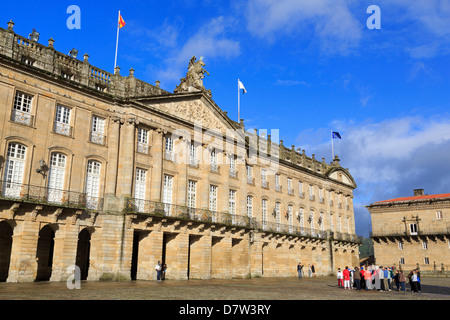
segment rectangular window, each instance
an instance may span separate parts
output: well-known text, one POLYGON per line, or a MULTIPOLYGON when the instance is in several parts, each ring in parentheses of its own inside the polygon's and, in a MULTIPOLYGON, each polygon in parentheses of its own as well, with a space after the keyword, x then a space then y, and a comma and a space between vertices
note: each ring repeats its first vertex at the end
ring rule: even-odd
POLYGON ((142 169, 137 168, 136 170, 135 181, 135 197, 136 205, 138 212, 145 212, 145 205, 146 183, 146 177, 147 171, 142 169))
POLYGON ((418 233, 418 228, 416 223, 412 223, 410 224, 409 225, 410 235, 417 235, 418 233))
POLYGON ((403 250, 404 246, 402 241, 399 241, 398 244, 398 248, 399 250, 403 250))
POLYGON ((218 170, 217 159, 217 155, 215 149, 211 151, 210 156, 210 168, 212 172, 216 172, 217 174, 218 170))
POLYGON ((287 183, 288 193, 289 195, 293 195, 292 180, 291 178, 287 178, 287 183))
POLYGON ((230 177, 236 178, 237 177, 236 164, 236 160, 234 155, 230 155, 232 156, 229 156, 230 172, 230 177))
POLYGON ((237 191, 229 189, 229 212, 231 216, 232 221, 232 225, 236 223, 236 192, 237 191))
POLYGON ((14 104, 14 110, 21 111, 27 113, 31 113, 31 105, 33 97, 33 96, 20 92, 16 92, 16 94, 14 104))
POLYGON ((196 181, 189 180, 188 183, 187 206, 190 208, 195 208, 196 206, 196 181))
POLYGON ((138 144, 137 149, 139 153, 148 154, 149 152, 148 137, 149 133, 147 129, 142 128, 138 128, 138 144))
POLYGON ((428 242, 426 241, 422 241, 422 248, 425 250, 429 249, 428 248, 428 242))
POLYGON ((400 259, 399 263, 401 264, 405 264, 405 260, 404 257, 400 257, 400 259))
POLYGON ((247 196, 247 216, 250 218, 254 217, 253 216, 253 197, 251 196, 247 196))
POLYGON ((105 119, 94 115, 92 118, 91 138, 91 142, 97 143, 102 145, 106 142, 104 133, 105 131, 105 119))
POLYGON ((209 210, 215 212, 217 211, 217 191, 218 187, 216 186, 210 185, 209 200, 209 210))
POLYGON ((169 175, 164 175, 163 188, 163 201, 165 209, 165 214, 170 216, 172 213, 172 195, 173 181, 173 177, 169 175))
POLYGON ((436 213, 436 219, 438 220, 442 220, 443 215, 442 217, 442 211, 441 210, 437 210, 436 213))
POLYGON ((247 180, 247 184, 253 185, 253 167, 248 165, 246 166, 247 180))
POLYGON ((303 184, 300 180, 299 182, 299 194, 300 198, 304 198, 305 196, 303 190, 303 184))
POLYGON ((319 201, 320 203, 324 203, 323 190, 322 188, 319 188, 319 201))
POLYGON ((275 174, 275 187, 276 191, 280 191, 281 193, 280 177, 280 175, 279 174, 275 174))
POLYGON ((287 213, 288 217, 288 221, 289 233, 292 234, 293 232, 293 208, 291 204, 290 206, 289 204, 287 213))
POLYGON ((280 232, 281 230, 281 206, 279 202, 276 202, 275 205, 276 223, 276 228, 277 232, 280 232))
POLYGON ((315 197, 313 193, 314 193, 313 186, 314 185, 309 185, 309 192, 310 200, 313 200, 311 201, 315 200, 315 197))
POLYGON ((174 142, 172 138, 170 137, 166 137, 165 140, 165 159, 167 160, 174 161, 174 142))
POLYGON ((262 187, 267 189, 268 187, 267 175, 267 171, 265 169, 261 169, 261 175, 262 187))
POLYGON ((262 224, 263 230, 267 230, 267 199, 262 199, 262 224))
POLYGON ((197 152, 196 148, 195 143, 192 142, 189 146, 189 165, 193 167, 197 167, 198 165, 197 156, 197 152))
POLYGON ((71 114, 71 110, 70 108, 59 105, 57 105, 56 114, 55 119, 54 130, 56 133, 65 135, 70 136, 71 134, 70 118, 71 114))
POLYGON ((430 258, 426 257, 424 259, 424 263, 425 265, 429 265, 430 264, 429 259, 430 258))

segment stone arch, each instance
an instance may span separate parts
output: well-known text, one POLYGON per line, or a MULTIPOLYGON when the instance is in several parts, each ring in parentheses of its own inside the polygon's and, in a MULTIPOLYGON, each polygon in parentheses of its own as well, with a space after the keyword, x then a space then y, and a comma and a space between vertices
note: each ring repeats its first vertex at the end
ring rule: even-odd
POLYGON ((11 225, 6 221, 2 221, 0 224, 0 282, 5 282, 8 278, 10 262, 11 254, 12 243, 13 229, 11 225))
POLYGON ((47 224, 39 231, 39 235, 37 249, 36 253, 37 267, 37 272, 36 276, 35 281, 49 281, 52 273, 53 259, 55 239, 55 231, 52 225, 47 224))
POLYGON ((76 265, 80 268, 81 280, 86 280, 88 276, 89 267, 90 261, 91 237, 92 232, 90 228, 84 228, 79 232, 78 237, 77 247, 76 260, 76 265))

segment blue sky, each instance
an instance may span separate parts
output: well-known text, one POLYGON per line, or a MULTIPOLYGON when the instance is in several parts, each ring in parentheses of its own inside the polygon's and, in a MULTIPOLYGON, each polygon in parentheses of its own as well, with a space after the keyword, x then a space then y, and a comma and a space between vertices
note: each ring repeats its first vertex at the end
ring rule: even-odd
POLYGON ((354 193, 355 215, 357 234, 368 236, 370 216, 364 206, 375 201, 411 195, 414 188, 424 188, 427 194, 450 192, 450 1, 428 0, 370 0, 312 0, 170 1, 27 1, 3 3, 0 13, 1 28, 11 19, 15 22, 14 32, 27 36, 34 27, 41 34, 40 43, 47 44, 47 39, 54 37, 56 50, 66 52, 74 48, 79 50, 79 57, 88 52, 90 63, 109 72, 113 72, 116 37, 117 14, 120 9, 127 24, 120 32, 118 64, 126 77, 130 68, 134 68, 136 77, 150 83, 160 80, 162 89, 173 91, 186 72, 189 59, 194 55, 198 58, 203 56, 209 76, 204 81, 205 87, 212 90, 214 100, 232 119, 237 120, 237 78, 243 82, 249 93, 241 97, 241 118, 245 119, 246 128, 278 129, 285 145, 305 149, 307 154, 331 161, 330 130, 340 131, 343 139, 335 141, 335 152, 340 156, 342 167, 349 168, 358 185, 354 193), (367 9, 372 4, 381 8, 381 29, 370 30, 366 27, 367 9), (81 11, 81 29, 68 30, 66 22, 70 15, 66 12, 69 5, 78 5, 81 11))

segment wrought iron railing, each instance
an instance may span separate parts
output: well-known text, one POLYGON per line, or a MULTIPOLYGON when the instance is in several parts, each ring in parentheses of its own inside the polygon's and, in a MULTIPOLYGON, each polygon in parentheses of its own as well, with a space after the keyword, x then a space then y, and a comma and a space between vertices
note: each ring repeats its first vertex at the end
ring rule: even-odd
POLYGON ((235 215, 229 213, 219 212, 203 209, 177 205, 167 204, 160 202, 131 198, 127 198, 127 210, 144 214, 157 215, 182 219, 213 223, 248 227, 252 228, 255 224, 254 219, 247 217, 249 216, 235 215))
POLYGON ((3 199, 26 201, 37 203, 57 205, 68 207, 79 208, 90 210, 103 210, 103 198, 95 197, 91 197, 84 193, 50 188, 23 184, 5 181, 0 181, 0 197, 3 199))
POLYGON ((327 239, 327 232, 321 230, 309 228, 302 227, 289 224, 282 224, 282 223, 263 221, 265 222, 256 222, 256 229, 262 231, 287 234, 297 236, 304 236, 311 237, 327 239))

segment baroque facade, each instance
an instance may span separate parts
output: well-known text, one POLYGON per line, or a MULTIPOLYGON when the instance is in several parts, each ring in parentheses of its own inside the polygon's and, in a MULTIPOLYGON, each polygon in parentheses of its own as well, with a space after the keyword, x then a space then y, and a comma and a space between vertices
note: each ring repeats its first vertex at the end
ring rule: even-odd
POLYGON ((65 281, 77 265, 83 279, 156 279, 154 268, 158 261, 168 264, 166 279, 201 279, 258 276, 295 276, 298 262, 315 265, 318 274, 331 274, 338 266, 357 265, 359 240, 355 234, 352 192, 356 185, 348 170, 341 167, 337 156, 330 164, 305 155, 305 151, 285 147, 274 130, 245 131, 244 123, 231 120, 213 101, 211 92, 203 87, 204 62, 191 58, 187 75, 173 93, 160 89, 158 80, 154 85, 136 79, 132 68, 127 76, 122 76, 118 67, 113 74, 90 65, 87 53, 81 59, 55 51, 53 38, 46 46, 14 33, 14 23, 10 21, 7 29, 0 29, 0 150, 1 193, 0 198, 0 282, 65 281))
POLYGON ((450 262, 450 193, 445 194, 425 195, 423 189, 416 189, 413 196, 380 201, 373 203, 367 207, 371 215, 372 223, 372 236, 376 263, 383 266, 396 265, 408 271, 417 268, 427 272, 449 272, 450 262))

